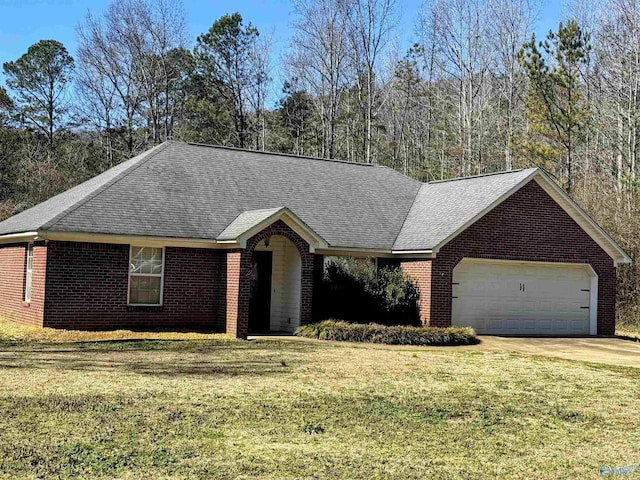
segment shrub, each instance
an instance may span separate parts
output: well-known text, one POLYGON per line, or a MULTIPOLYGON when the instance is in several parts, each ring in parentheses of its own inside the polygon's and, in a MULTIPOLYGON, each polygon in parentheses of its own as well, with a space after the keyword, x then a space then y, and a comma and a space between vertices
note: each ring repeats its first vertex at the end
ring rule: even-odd
POLYGON ((350 322, 361 323, 363 318, 372 319, 377 323, 385 325, 419 325, 419 311, 418 307, 419 293, 416 286, 405 276, 404 272, 397 268, 377 268, 373 262, 344 257, 333 261, 328 264, 319 292, 319 308, 317 312, 318 318, 339 318, 350 322))
POLYGON ((326 320, 320 322, 301 326, 294 332, 297 336, 327 340, 376 343, 398 345, 471 345, 479 342, 473 329, 466 327, 443 328, 404 326, 386 326, 372 323, 366 324, 361 324, 332 320, 326 320))

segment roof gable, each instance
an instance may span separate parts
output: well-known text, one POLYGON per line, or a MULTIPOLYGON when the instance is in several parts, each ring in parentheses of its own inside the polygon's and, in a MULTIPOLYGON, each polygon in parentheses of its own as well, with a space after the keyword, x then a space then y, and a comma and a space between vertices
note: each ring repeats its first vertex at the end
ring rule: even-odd
POLYGON ((631 262, 630 258, 619 245, 580 208, 558 185, 539 169, 534 168, 523 170, 456 179, 447 181, 424 184, 419 191, 394 245, 394 253, 400 254, 407 251, 423 251, 437 254, 438 250, 531 181, 538 183, 561 208, 618 264, 631 262))
POLYGON ((615 264, 627 264, 633 261, 628 255, 600 226, 551 179, 539 169, 534 179, 543 189, 599 246, 613 259, 615 264))
POLYGON ((485 213, 490 210, 525 183, 536 173, 536 169, 529 169, 508 172, 429 183, 422 185, 412 205, 393 247, 394 251, 436 250, 456 236, 485 213))
POLYGON ((308 243, 312 252, 317 248, 325 248, 328 246, 326 241, 286 207, 278 207, 278 208, 255 210, 242 212, 239 216, 234 219, 216 239, 218 243, 239 243, 243 249, 247 240, 278 220, 282 220, 286 224, 308 243))

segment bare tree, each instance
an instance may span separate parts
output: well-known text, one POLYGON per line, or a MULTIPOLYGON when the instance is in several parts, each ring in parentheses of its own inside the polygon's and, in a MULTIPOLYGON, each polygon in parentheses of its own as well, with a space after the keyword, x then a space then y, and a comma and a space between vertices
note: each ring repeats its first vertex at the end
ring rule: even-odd
POLYGON ((340 112, 340 103, 346 85, 348 53, 347 27, 339 6, 335 0, 295 0, 294 7, 297 17, 292 38, 292 52, 288 60, 291 77, 298 78, 304 89, 310 92, 316 101, 322 125, 322 133, 323 139, 321 156, 331 158, 335 157, 338 116, 340 112))
MULTIPOLYGON (((134 143, 135 129, 139 125, 142 96, 137 81, 136 70, 137 66, 124 38, 119 21, 117 10, 112 4, 101 18, 89 13, 77 29, 79 43, 78 56, 81 60, 81 77, 85 82, 108 83, 115 93, 114 102, 106 104, 109 112, 104 115, 110 117, 110 124, 114 129, 123 131, 127 153, 131 154, 136 149, 134 143)), ((96 102, 89 96, 82 99, 88 102, 96 102)), ((92 86, 92 90, 101 90, 100 85, 92 86)))
POLYGON ((495 65, 494 74, 496 81, 500 86, 497 93, 505 106, 500 113, 501 118, 500 127, 503 136, 504 154, 504 166, 506 170, 512 170, 513 163, 514 138, 518 130, 524 129, 523 103, 523 97, 526 85, 526 75, 522 70, 517 57, 522 45, 530 38, 534 25, 536 5, 530 0, 489 0, 488 4, 489 16, 489 24, 491 44, 495 54, 495 65))
POLYGON ((144 93, 150 120, 151 137, 154 145, 172 136, 172 119, 173 109, 171 88, 177 73, 174 69, 173 58, 171 54, 174 50, 183 48, 185 44, 186 30, 186 17, 181 3, 167 0, 134 0, 124 4, 121 15, 129 27, 128 42, 138 65, 137 71, 140 84, 144 93))
POLYGON ((255 144, 255 150, 264 150, 266 130, 264 115, 265 109, 265 103, 268 95, 272 80, 271 75, 271 55, 272 43, 271 38, 262 36, 260 37, 255 37, 251 46, 249 56, 249 76, 252 80, 248 83, 247 90, 247 98, 254 116, 255 144))
POLYGON ((93 106, 88 109, 96 112, 96 105, 109 118, 110 128, 124 131, 126 149, 130 154, 139 148, 135 140, 139 124, 146 118, 151 142, 157 143, 171 136, 173 108, 170 91, 175 74, 172 68, 171 53, 184 45, 185 19, 181 3, 167 0, 114 0, 101 16, 97 17, 89 13, 77 29, 79 43, 78 56, 81 60, 81 91, 89 94, 83 100, 93 106))
POLYGON ((598 130, 608 136, 608 144, 611 148, 607 149, 613 156, 610 169, 616 179, 619 192, 623 189, 625 179, 634 181, 638 173, 638 149, 640 121, 640 5, 632 0, 608 0, 603 6, 595 37, 595 52, 598 69, 599 102, 596 102, 599 115, 598 130))
POLYGON ((87 58, 86 51, 81 49, 78 53, 78 74, 76 80, 76 95, 82 101, 76 102, 76 112, 83 123, 88 124, 99 132, 100 138, 104 145, 106 158, 109 165, 114 165, 114 116, 117 100, 117 90, 114 86, 95 66, 92 62, 92 58, 87 58))
POLYGON ((340 0, 340 9, 348 28, 347 35, 349 46, 349 56, 351 63, 353 78, 358 97, 358 102, 363 125, 363 159, 365 163, 371 163, 373 159, 372 150, 372 126, 376 111, 380 104, 380 89, 378 83, 380 76, 380 60, 393 34, 394 29, 397 24, 396 6, 394 0, 340 0))
POLYGON ((460 174, 483 170, 483 140, 487 130, 485 117, 491 95, 491 84, 488 80, 493 57, 489 37, 487 4, 482 0, 435 0, 428 9, 428 21, 425 25, 433 31, 433 40, 436 50, 436 64, 442 73, 442 81, 450 82, 453 87, 448 94, 451 109, 457 113, 457 137, 459 141, 460 174))

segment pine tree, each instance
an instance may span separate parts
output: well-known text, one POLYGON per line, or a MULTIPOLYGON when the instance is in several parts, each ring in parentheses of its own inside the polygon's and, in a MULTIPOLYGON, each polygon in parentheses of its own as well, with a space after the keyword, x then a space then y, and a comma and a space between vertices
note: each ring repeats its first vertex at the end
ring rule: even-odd
POLYGON ((584 32, 575 20, 570 20, 566 25, 560 23, 557 33, 550 31, 545 40, 537 43, 534 33, 530 42, 525 43, 519 54, 519 59, 528 76, 529 84, 526 111, 529 122, 529 133, 524 146, 540 166, 560 180, 569 193, 574 183, 576 147, 583 142, 589 121, 588 114, 588 106, 581 91, 580 67, 586 64, 590 50, 590 35, 584 32))

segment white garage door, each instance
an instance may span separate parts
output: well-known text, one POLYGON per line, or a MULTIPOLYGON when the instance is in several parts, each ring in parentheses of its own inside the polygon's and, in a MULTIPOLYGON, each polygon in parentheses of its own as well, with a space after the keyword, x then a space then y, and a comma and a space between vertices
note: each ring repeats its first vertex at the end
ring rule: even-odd
POLYGON ((591 299, 591 270, 585 265, 576 265, 463 259, 454 269, 452 295, 452 325, 471 326, 480 334, 557 335, 595 334, 590 317, 590 309, 595 307, 597 291, 591 299))

